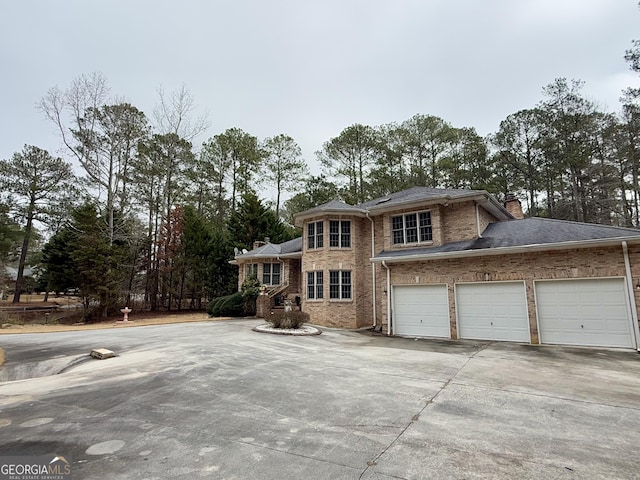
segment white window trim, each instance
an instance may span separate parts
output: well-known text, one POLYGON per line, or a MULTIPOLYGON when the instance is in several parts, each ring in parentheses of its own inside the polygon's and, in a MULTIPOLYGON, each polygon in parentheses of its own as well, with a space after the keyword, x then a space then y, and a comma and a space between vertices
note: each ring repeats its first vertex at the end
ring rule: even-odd
POLYGON ((258 263, 248 263, 246 264, 245 265, 245 278, 246 278, 250 277, 252 273, 250 271, 252 266, 256 269, 253 273, 256 278, 258 278, 258 263))
POLYGON ((353 223, 350 219, 334 218, 330 218, 328 223, 329 227, 328 229, 329 247, 330 249, 339 250, 348 250, 352 248, 353 242, 353 223), (331 246, 331 221, 338 222, 338 246, 331 246), (342 239, 343 235, 342 228, 342 222, 349 222, 349 235, 350 239, 348 247, 342 247, 342 239))
POLYGON ((268 286, 278 286, 283 284, 284 274, 284 266, 282 262, 262 262, 262 267, 261 284, 268 286), (273 265, 280 265, 280 270, 278 275, 280 276, 280 282, 276 284, 272 283, 273 281, 273 270, 270 266, 270 270, 269 277, 270 283, 264 283, 264 267, 266 264, 273 265))
POLYGON ((306 287, 305 296, 307 301, 312 302, 322 302, 325 300, 324 293, 324 288, 325 284, 324 281, 325 277, 324 275, 324 271, 320 270, 315 271, 310 271, 306 272, 306 287), (317 285, 318 287, 317 279, 317 275, 319 272, 322 276, 323 281, 322 286, 322 298, 317 298, 317 285), (309 285, 308 281, 310 272, 314 278, 313 288, 315 297, 311 298, 308 297, 309 290, 309 285))
POLYGON ((344 270, 338 269, 340 270, 329 270, 328 282, 329 290, 329 295, 328 300, 331 302, 352 302, 354 299, 354 289, 353 287, 354 283, 354 279, 353 270, 349 270, 345 269, 344 270), (342 298, 342 285, 343 287, 342 278, 342 272, 350 272, 351 281, 350 286, 350 298, 342 298), (340 297, 338 298, 331 298, 331 272, 339 272, 338 281, 338 290, 340 297))
POLYGON ((431 210, 423 210, 407 212, 395 214, 391 214, 389 218, 391 234, 390 239, 392 247, 412 246, 419 245, 433 245, 433 224, 431 214, 431 210), (420 213, 429 213, 431 230, 431 240, 420 241, 420 213), (417 229, 417 234, 418 242, 407 242, 406 225, 406 215, 416 215, 417 229), (402 217, 403 227, 403 243, 394 243, 394 236, 393 219, 396 217, 402 217))
POLYGON ((324 220, 317 220, 315 221, 311 221, 307 223, 306 236, 306 246, 307 250, 318 250, 324 248, 324 220), (309 237, 310 239, 309 231, 309 227, 312 223, 314 225, 313 244, 312 248, 309 245, 309 237), (319 235, 317 232, 318 230, 317 228, 318 224, 322 224, 322 234, 319 235), (322 246, 318 247, 318 237, 322 237, 322 246))

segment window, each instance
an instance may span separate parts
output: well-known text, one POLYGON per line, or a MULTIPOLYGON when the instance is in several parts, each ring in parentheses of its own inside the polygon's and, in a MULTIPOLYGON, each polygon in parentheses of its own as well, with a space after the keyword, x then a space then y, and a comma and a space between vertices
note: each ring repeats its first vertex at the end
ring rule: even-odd
POLYGON ((429 211, 406 214, 392 217, 392 241, 394 245, 399 244, 412 244, 432 241, 432 233, 431 216, 429 211))
POLYGON ((307 249, 322 248, 323 246, 323 221, 314 222, 308 223, 307 228, 307 236, 308 242, 307 249))
POLYGON ((263 263, 263 268, 262 283, 265 285, 280 285, 281 271, 281 263, 263 263))
POLYGON ((329 225, 329 233, 330 247, 347 248, 351 247, 351 220, 330 220, 329 225))
POLYGON ((253 276, 257 278, 258 270, 258 266, 256 263, 246 264, 246 277, 250 277, 253 276))
POLYGON ((330 271, 330 299, 352 299, 351 271, 336 270, 338 271, 330 271))
POLYGON ((323 299, 323 271, 313 271, 311 272, 307 272, 307 299, 311 300, 316 299, 323 299))

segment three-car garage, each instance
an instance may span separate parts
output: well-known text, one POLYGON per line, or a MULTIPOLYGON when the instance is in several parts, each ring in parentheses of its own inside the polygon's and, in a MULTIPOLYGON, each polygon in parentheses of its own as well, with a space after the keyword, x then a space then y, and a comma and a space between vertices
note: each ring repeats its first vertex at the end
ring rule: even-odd
POLYGON ((530 285, 534 294, 527 297, 527 286, 525 281, 511 281, 456 283, 452 289, 453 298, 450 302, 450 287, 444 284, 426 285, 396 285, 392 287, 392 304, 393 334, 404 336, 451 338, 452 327, 457 330, 457 338, 531 343, 531 331, 537 331, 540 343, 591 346, 631 348, 635 345, 631 310, 629 304, 627 286, 623 277, 550 280, 535 280, 530 285), (530 310, 528 297, 535 302, 534 308, 530 310), (529 315, 533 310, 536 316, 529 315))

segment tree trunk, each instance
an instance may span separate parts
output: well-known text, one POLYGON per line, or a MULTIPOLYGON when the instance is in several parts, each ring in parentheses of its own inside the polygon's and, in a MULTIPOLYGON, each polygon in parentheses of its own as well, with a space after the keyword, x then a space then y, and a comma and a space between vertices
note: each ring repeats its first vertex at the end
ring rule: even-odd
POLYGON ((30 238, 32 231, 33 215, 35 203, 35 199, 32 198, 29 207, 27 217, 27 223, 25 229, 22 247, 20 256, 13 300, 12 303, 19 303, 20 301, 24 283, 24 271, 30 238))

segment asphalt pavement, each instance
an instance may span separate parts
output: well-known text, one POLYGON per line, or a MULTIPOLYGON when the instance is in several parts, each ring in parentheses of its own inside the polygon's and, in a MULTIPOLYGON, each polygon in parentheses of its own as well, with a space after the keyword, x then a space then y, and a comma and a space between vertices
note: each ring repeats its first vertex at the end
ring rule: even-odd
POLYGON ((640 442, 640 355, 631 351, 543 347, 487 342, 419 340, 373 336, 367 333, 324 329, 320 336, 294 337, 252 332, 257 320, 236 320, 90 331, 43 334, 1 335, 0 346, 6 351, 7 363, 0 371, 46 376, 0 383, 0 455, 59 454, 72 459, 74 478, 83 479, 392 479, 466 479, 481 478, 626 479, 640 476, 637 446, 640 442), (86 358, 93 348, 113 349, 119 357, 101 361, 86 358), (35 367, 51 361, 57 366, 44 371, 35 367))

